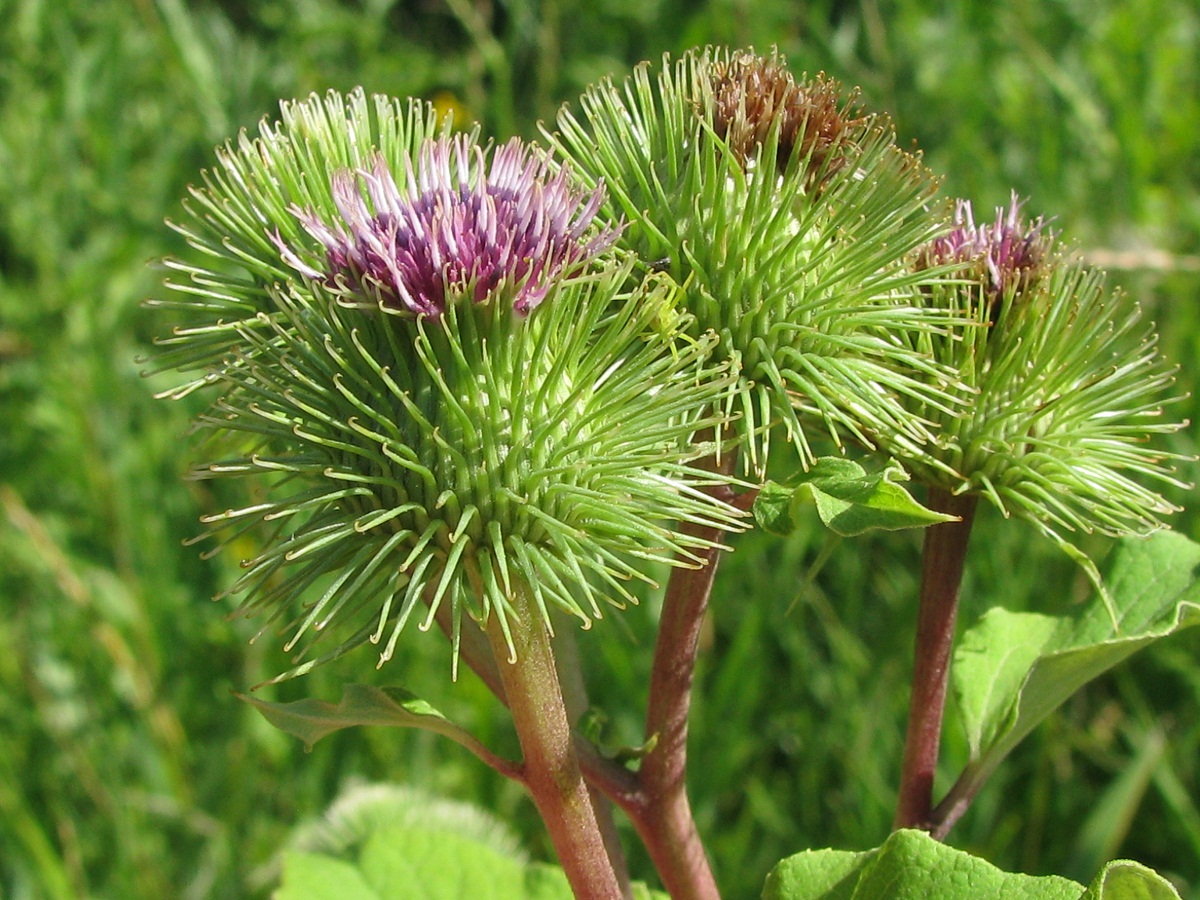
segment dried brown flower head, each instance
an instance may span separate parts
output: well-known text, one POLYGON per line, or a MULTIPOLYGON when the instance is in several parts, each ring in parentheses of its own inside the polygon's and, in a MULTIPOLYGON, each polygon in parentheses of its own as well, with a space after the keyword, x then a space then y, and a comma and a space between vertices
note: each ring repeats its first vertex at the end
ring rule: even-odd
POLYGON ((844 94, 840 84, 821 73, 798 83, 777 54, 765 58, 752 53, 735 52, 726 60, 715 60, 712 67, 713 124, 717 134, 739 158, 746 162, 753 160, 776 126, 779 132, 776 157, 776 167, 782 174, 796 155, 804 161, 809 186, 819 185, 847 164, 842 149, 850 133, 867 121, 857 106, 857 90, 844 94))

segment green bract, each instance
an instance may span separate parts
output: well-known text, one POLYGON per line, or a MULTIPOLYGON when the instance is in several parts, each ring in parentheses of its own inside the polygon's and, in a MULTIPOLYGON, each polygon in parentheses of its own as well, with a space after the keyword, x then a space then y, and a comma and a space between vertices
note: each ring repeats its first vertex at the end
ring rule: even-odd
POLYGON ((665 63, 656 76, 644 65, 622 84, 603 82, 582 96, 578 113, 563 109, 552 142, 595 182, 604 181, 612 211, 630 221, 621 242, 684 285, 694 335, 711 329, 721 337, 716 353, 736 366, 740 380, 728 403, 737 437, 745 442, 744 464, 758 473, 766 466, 769 434, 780 422, 806 465, 814 458, 802 419, 809 418, 838 442, 844 434, 868 446, 900 446, 919 456, 928 431, 894 398, 913 394, 932 407, 946 405, 941 371, 900 335, 944 327, 946 316, 915 301, 915 284, 927 276, 902 267, 903 256, 936 233, 925 208, 937 185, 918 159, 897 149, 889 123, 876 116, 859 116, 828 79, 795 82, 777 59, 708 50, 665 63))
POLYGON ((1043 531, 1060 540, 1063 530, 1118 535, 1154 531, 1174 508, 1141 482, 1174 482, 1168 463, 1174 457, 1149 445, 1151 436, 1176 431, 1181 425, 1164 416, 1164 398, 1175 372, 1158 357, 1154 328, 1143 323, 1140 309, 1119 292, 1106 288, 1102 274, 1063 254, 1043 231, 1043 222, 1023 222, 1015 198, 1010 208, 998 210, 995 223, 975 226, 968 204, 959 203, 953 231, 918 254, 929 263, 959 262, 958 272, 925 292, 927 302, 975 322, 956 337, 923 335, 918 345, 958 374, 965 410, 951 417, 931 405, 914 405, 913 412, 936 422, 941 439, 934 454, 943 465, 931 466, 921 457, 906 461, 919 481, 956 493, 974 492, 986 495, 1001 511, 1033 521, 1043 531))
POLYGON ((333 195, 334 174, 347 170, 370 170, 377 152, 395 172, 402 173, 425 140, 450 133, 450 122, 425 104, 376 96, 369 101, 360 90, 346 96, 331 92, 322 99, 282 103, 279 123, 263 120, 257 139, 244 133, 217 151, 217 167, 202 173, 203 187, 191 187, 185 223, 170 223, 205 257, 216 260, 212 267, 167 259, 167 265, 187 278, 170 286, 185 296, 151 301, 151 305, 170 311, 176 322, 171 337, 158 341, 163 349, 154 360, 158 368, 197 372, 197 378, 171 395, 176 396, 214 380, 232 348, 244 346, 245 331, 270 331, 270 320, 259 315, 274 313, 276 285, 297 281, 297 270, 284 259, 284 247, 320 249, 295 212, 312 210, 333 224, 340 218, 333 195))
MULTIPOLYGON (((284 106, 283 123, 220 153, 220 168, 196 191, 191 222, 181 228, 195 246, 219 260, 211 269, 173 264, 190 276, 181 298, 158 304, 187 319, 166 341, 161 365, 194 373, 171 397, 210 384, 220 395, 201 423, 211 430, 210 461, 195 468, 196 478, 256 477, 267 483, 266 501, 205 517, 227 541, 251 528, 264 532, 264 544, 231 591, 245 593, 244 611, 260 612, 292 634, 289 649, 306 634, 330 649, 286 674, 298 674, 367 640, 382 643, 381 663, 392 656, 400 631, 413 619, 426 628, 441 614, 457 645, 464 612, 482 621, 493 615, 508 635, 515 591, 527 592, 548 623, 555 608, 589 623, 609 604, 633 600, 629 580, 649 581, 646 563, 686 564, 711 542, 687 534, 676 521, 725 530, 738 527, 739 513, 701 491, 717 477, 688 465, 714 448, 692 438, 725 423, 703 411, 721 409, 732 378, 709 362, 716 335, 694 334, 689 317, 674 311, 677 287, 663 274, 635 284, 631 263, 609 256, 567 279, 538 286, 527 272, 507 281, 475 265, 509 265, 510 257, 477 244, 495 234, 494 207, 479 206, 486 154, 464 148, 458 189, 428 197, 419 171, 405 194, 369 194, 361 207, 348 196, 347 170, 402 173, 421 159, 447 159, 420 151, 444 128, 425 107, 378 99, 372 112, 361 95, 331 96, 284 106), (434 316, 347 294, 354 282, 342 275, 349 237, 318 243, 321 221, 338 228, 346 211, 375 252, 393 238, 410 202, 446 230, 436 252, 470 252, 471 272, 446 279, 444 307, 434 316), (519 302, 532 291, 544 298, 531 310, 519 302), (394 215, 370 214, 386 198, 394 215), (329 272, 318 270, 322 252, 329 252, 329 272), (328 186, 340 183, 340 208, 328 186)), ((513 194, 520 218, 549 193, 538 179, 513 194)), ((570 238, 595 248, 594 234, 572 226, 570 238)))

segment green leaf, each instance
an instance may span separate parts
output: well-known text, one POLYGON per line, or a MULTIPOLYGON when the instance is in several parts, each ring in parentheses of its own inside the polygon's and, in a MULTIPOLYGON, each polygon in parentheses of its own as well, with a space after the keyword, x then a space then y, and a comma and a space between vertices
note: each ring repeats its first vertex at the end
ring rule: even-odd
POLYGON ((783 483, 769 482, 762 488, 754 506, 754 514, 760 527, 772 534, 784 536, 795 530, 806 505, 812 502, 825 526, 841 536, 854 536, 872 530, 894 530, 924 527, 941 522, 954 521, 955 517, 929 510, 916 501, 902 485, 909 477, 901 466, 894 462, 880 472, 868 473, 859 463, 839 457, 822 457, 808 471, 797 474, 783 483))
POLYGON ((1142 864, 1126 860, 1115 860, 1106 865, 1079 900, 1180 900, 1180 895, 1165 878, 1142 864))
POLYGON ((283 884, 273 900, 366 900, 455 900, 465 897, 546 900, 568 900, 572 894, 561 869, 543 865, 529 866, 480 842, 449 831, 408 827, 385 827, 371 835, 353 862, 322 854, 292 853, 285 856, 283 884))
POLYGON ((309 698, 291 702, 273 703, 235 692, 235 696, 254 706, 276 727, 301 739, 310 751, 314 743, 329 734, 348 727, 367 725, 420 728, 445 736, 469 750, 487 765, 509 777, 516 777, 518 773, 512 763, 495 755, 463 728, 453 723, 428 703, 410 692, 398 687, 380 687, 350 684, 344 688, 342 700, 337 704, 309 698))
POLYGON ((292 851, 287 851, 283 858, 283 879, 281 887, 273 894, 273 900, 323 900, 327 898, 341 900, 382 900, 381 895, 365 879, 355 864, 322 854, 292 851))
POLYGON ((833 850, 805 851, 782 861, 769 875, 762 895, 766 900, 951 900, 1080 900, 1083 886, 1059 876, 1034 876, 1006 873, 984 860, 938 842, 923 831, 903 830, 893 833, 879 849, 857 853, 833 850))
POLYGON ((761 487, 753 505, 753 514, 759 527, 768 533, 782 537, 787 536, 795 530, 797 523, 792 514, 792 502, 796 489, 774 481, 768 481, 761 487))
MULTIPOLYGON (((378 829, 367 839, 353 860, 320 853, 290 852, 284 855, 282 884, 272 900, 462 900, 569 900, 573 895, 562 868, 552 865, 526 862, 501 853, 490 845, 448 829, 401 826, 389 826, 378 829)), ((667 896, 635 883, 633 893, 635 900, 667 900, 667 896)))
POLYGON ((853 896, 863 867, 878 851, 851 852, 832 849, 804 851, 782 861, 768 874, 763 893, 763 900, 803 900, 819 898, 823 900, 850 900, 853 896))
POLYGON ((398 687, 379 687, 352 684, 345 687, 341 701, 337 704, 309 698, 291 702, 273 703, 235 692, 237 697, 254 706, 276 727, 301 739, 309 750, 319 740, 331 733, 349 727, 364 725, 424 728, 456 739, 474 740, 466 731, 455 725, 428 703, 410 692, 398 687))
POLYGON ((1096 597, 1075 616, 1054 617, 993 608, 963 635, 955 655, 953 669, 954 688, 968 738, 971 761, 951 793, 970 797, 1016 744, 1074 692, 1143 647, 1200 621, 1200 586, 1194 572, 1200 561, 1200 546, 1174 532, 1162 532, 1147 538, 1131 538, 1120 542, 1113 553, 1105 580, 1114 605, 1118 630, 1104 602, 1096 597))
POLYGON ((997 607, 988 610, 977 624, 962 635, 955 652, 952 674, 958 705, 966 730, 971 759, 977 759, 1007 731, 1012 728, 1017 711, 1016 702, 1034 667, 1062 623, 1060 618, 1036 613, 1017 613, 997 607))

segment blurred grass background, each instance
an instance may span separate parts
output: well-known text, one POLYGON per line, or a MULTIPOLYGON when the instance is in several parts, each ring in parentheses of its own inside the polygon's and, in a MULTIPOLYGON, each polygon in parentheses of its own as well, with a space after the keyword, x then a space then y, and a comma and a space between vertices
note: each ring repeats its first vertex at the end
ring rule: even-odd
MULTIPOLYGON (((152 260, 185 249, 164 224, 218 143, 276 110, 277 100, 332 88, 426 97, 501 136, 527 134, 595 79, 703 43, 780 47, 798 72, 823 70, 861 88, 868 106, 892 112, 903 142, 916 141, 951 193, 988 210, 1016 190, 1126 286, 1161 323, 1164 351, 1181 364, 1180 388, 1195 395, 1200 329, 1200 13, 1195 0, 951 0, 934 6, 913 0, 760 0, 258 0, 0 0, 0 898, 237 898, 269 895, 275 854, 297 822, 320 814, 350 779, 394 780, 483 805, 513 819, 535 853, 547 850, 530 804, 451 744, 422 734, 361 729, 329 738, 309 754, 230 696, 284 667, 276 642, 207 600, 232 578, 236 558, 202 559, 181 541, 197 532, 197 516, 233 501, 180 478, 189 458, 184 436, 193 406, 156 402, 135 361, 160 327, 138 303, 162 289, 152 260)), ((811 587, 801 592, 799 576, 825 542, 815 528, 783 544, 748 535, 721 573, 693 723, 692 797, 720 879, 729 897, 755 897, 770 865, 802 847, 868 848, 887 835, 899 767, 915 592, 913 535, 842 544, 811 587)), ((1035 733, 989 786, 950 840, 1007 868, 1088 878, 1104 858, 1129 855, 1172 875, 1188 897, 1200 894, 1200 634, 1184 633, 1089 688, 1035 733)), ((1019 526, 984 515, 969 568, 965 622, 991 604, 1060 610, 1081 590, 1075 570, 1019 526)), ((480 685, 466 677, 450 686, 444 646, 413 631, 400 658, 376 675, 367 650, 275 692, 336 698, 340 680, 404 683, 502 749, 514 746, 480 685)), ((580 639, 615 740, 637 741, 653 608, 641 608, 580 639)), ((1200 538, 1195 498, 1179 491, 1177 528, 1200 538)), ((946 775, 965 753, 951 720, 946 775)), ((1178 434, 1172 449, 1194 453, 1196 429, 1178 434)), ((650 877, 645 857, 632 853, 638 876, 650 877)))

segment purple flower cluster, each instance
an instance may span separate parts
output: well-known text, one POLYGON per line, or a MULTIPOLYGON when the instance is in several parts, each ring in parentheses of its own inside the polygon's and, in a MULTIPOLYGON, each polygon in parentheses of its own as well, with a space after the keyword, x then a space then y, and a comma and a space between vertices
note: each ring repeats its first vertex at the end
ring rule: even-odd
POLYGON ((988 297, 994 306, 1009 292, 1022 292, 1037 281, 1043 273, 1053 239, 1041 217, 1031 222, 1024 222, 1020 215, 1020 202, 1014 192, 1010 206, 997 208, 995 222, 976 226, 970 201, 957 200, 954 218, 955 228, 947 234, 932 241, 919 253, 918 265, 923 268, 961 262, 982 282, 988 297))
POLYGON ((369 302, 390 310, 437 317, 458 297, 483 304, 501 296, 510 299, 516 312, 524 315, 540 303, 555 284, 573 275, 614 242, 620 230, 609 226, 587 235, 605 195, 602 184, 590 192, 580 188, 565 169, 554 170, 547 156, 515 138, 496 150, 486 173, 484 151, 466 135, 430 139, 420 148, 416 165, 407 164, 406 191, 399 188, 385 160, 376 155, 371 171, 345 170, 332 175, 332 197, 343 222, 330 225, 316 211, 293 209, 306 231, 326 249, 325 271, 310 265, 277 237, 285 263, 353 303, 369 302))

